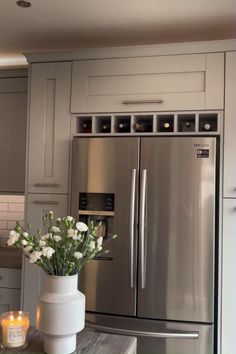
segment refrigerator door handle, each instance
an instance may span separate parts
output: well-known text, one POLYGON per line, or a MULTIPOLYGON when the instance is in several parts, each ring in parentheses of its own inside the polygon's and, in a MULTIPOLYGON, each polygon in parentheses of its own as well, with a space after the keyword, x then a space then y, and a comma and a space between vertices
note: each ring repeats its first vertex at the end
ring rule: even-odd
POLYGON ((135 204, 136 184, 136 169, 134 169, 132 170, 131 189, 130 208, 130 287, 133 288, 134 286, 134 230, 135 210, 135 204))
POLYGON ((132 330, 130 329, 116 328, 105 326, 93 324, 89 322, 86 321, 86 327, 88 328, 92 328, 96 330, 100 330, 114 333, 121 334, 136 336, 150 337, 159 338, 169 338, 188 339, 199 339, 199 332, 151 332, 132 330))
POLYGON ((142 173, 141 182, 140 203, 140 257, 141 277, 141 289, 145 289, 145 277, 146 273, 145 256, 145 229, 146 203, 146 190, 147 170, 143 168, 142 173))

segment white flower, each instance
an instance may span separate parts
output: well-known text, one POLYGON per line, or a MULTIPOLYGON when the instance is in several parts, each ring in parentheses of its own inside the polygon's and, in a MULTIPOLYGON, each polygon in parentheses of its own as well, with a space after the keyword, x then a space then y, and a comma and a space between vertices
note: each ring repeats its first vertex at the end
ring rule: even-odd
POLYGON ((26 232, 22 232, 24 233, 22 235, 26 238, 30 235, 26 232))
POLYGON ((92 252, 95 248, 95 241, 91 241, 89 245, 90 252, 91 250, 92 252))
POLYGON ((53 239, 57 242, 58 242, 62 239, 61 236, 57 235, 53 236, 53 239))
POLYGON ((46 243, 45 241, 41 239, 40 241, 39 239, 39 244, 42 248, 43 247, 47 244, 46 243))
POLYGON ((101 235, 99 238, 98 236, 97 242, 97 246, 100 247, 101 247, 101 246, 103 242, 103 238, 101 235))
POLYGON ((80 236, 78 234, 78 230, 70 229, 68 231, 68 237, 74 239, 72 240, 76 240, 80 238, 80 236))
POLYGON ((33 251, 30 256, 29 262, 31 263, 35 263, 38 259, 39 260, 42 254, 42 252, 38 251, 33 251))
POLYGON ((42 250, 42 255, 48 258, 49 260, 52 256, 54 252, 55 254, 55 250, 51 247, 44 247, 42 250))
POLYGON ((59 223, 61 222, 61 218, 59 216, 57 219, 58 224, 59 223))
POLYGON ((29 243, 27 241, 23 239, 21 242, 22 245, 25 246, 29 243))
POLYGON ((88 227, 85 223, 81 222, 77 222, 76 224, 76 228, 81 232, 86 232, 88 229, 88 227))
POLYGON ((31 251, 33 247, 29 245, 29 246, 24 247, 23 250, 27 255, 30 251, 31 251))
POLYGON ((81 252, 74 252, 74 254, 73 254, 75 258, 79 260, 80 259, 84 256, 83 255, 81 252))
POLYGON ((57 233, 61 232, 60 228, 59 228, 55 226, 53 226, 52 229, 53 232, 57 233))
POLYGON ((73 217, 71 216, 66 216, 65 219, 66 220, 70 222, 74 221, 73 220, 73 217))
POLYGON ((7 245, 10 246, 15 244, 15 242, 17 242, 20 236, 20 234, 15 231, 12 230, 10 233, 9 238, 7 242, 7 245))
POLYGON ((41 236, 41 240, 45 241, 46 240, 50 237, 49 233, 41 236))

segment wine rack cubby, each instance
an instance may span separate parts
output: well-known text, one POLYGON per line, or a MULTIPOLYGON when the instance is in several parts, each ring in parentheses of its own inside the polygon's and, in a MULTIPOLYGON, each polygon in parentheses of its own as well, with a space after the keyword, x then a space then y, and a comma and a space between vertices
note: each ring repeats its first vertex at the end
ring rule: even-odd
POLYGON ((221 121, 222 111, 208 111, 206 112, 173 112, 151 113, 116 114, 110 114, 76 115, 74 116, 76 120, 76 135, 119 135, 123 134, 136 135, 162 135, 166 134, 171 135, 191 135, 195 134, 202 135, 220 134, 221 121))

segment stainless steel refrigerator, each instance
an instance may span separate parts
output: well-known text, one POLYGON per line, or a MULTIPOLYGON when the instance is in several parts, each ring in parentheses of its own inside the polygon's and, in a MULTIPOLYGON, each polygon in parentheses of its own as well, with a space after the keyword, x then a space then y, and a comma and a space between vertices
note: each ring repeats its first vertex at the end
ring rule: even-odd
POLYGON ((214 334, 215 227, 216 181, 216 138, 212 137, 93 137, 89 138, 75 137, 73 141, 71 206, 74 216, 83 220, 100 220, 102 225, 101 233, 105 240, 110 234, 117 233, 119 237, 106 245, 110 253, 87 264, 80 276, 79 287, 86 294, 87 310, 87 322, 90 327, 105 332, 133 335, 138 337, 138 354, 213 354, 214 334))

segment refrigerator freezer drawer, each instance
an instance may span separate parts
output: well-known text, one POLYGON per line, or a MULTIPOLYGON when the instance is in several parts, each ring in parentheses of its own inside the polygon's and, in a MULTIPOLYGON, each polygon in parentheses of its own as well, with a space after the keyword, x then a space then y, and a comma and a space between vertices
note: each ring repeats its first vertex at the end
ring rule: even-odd
POLYGON ((114 333, 124 335, 129 335, 136 336, 138 345, 137 350, 137 354, 213 354, 213 340, 214 324, 199 324, 175 322, 169 322, 148 320, 129 318, 124 318, 116 316, 110 316, 87 314, 87 327, 96 331, 107 333, 114 333))

